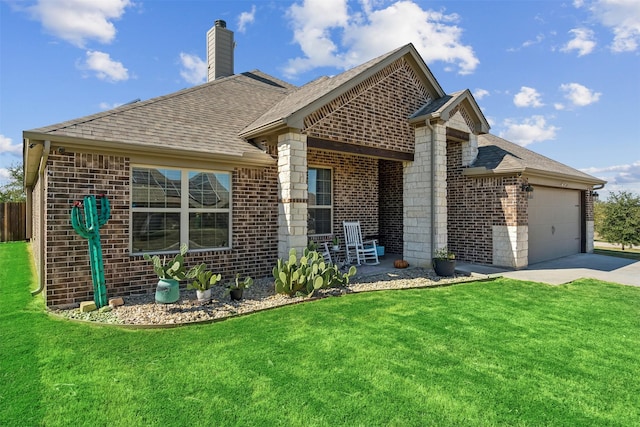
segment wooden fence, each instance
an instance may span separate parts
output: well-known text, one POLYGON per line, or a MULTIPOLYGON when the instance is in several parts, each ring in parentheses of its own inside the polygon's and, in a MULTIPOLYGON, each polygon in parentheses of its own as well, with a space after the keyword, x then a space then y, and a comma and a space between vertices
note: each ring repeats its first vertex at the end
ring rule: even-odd
POLYGON ((15 241, 26 240, 26 203, 22 202, 7 202, 5 203, 0 203, 0 242, 15 241))

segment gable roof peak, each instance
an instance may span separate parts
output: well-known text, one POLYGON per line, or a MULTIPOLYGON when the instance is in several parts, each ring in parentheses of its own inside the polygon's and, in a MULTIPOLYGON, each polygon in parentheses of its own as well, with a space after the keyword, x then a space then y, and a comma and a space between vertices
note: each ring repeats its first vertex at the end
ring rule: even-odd
POLYGON ((463 89, 430 101, 409 117, 410 123, 417 123, 432 119, 441 119, 445 121, 449 120, 458 110, 458 106, 463 106, 467 111, 473 121, 473 125, 469 126, 472 132, 478 134, 488 133, 490 128, 489 124, 469 89, 463 89))
POLYGON ((334 76, 330 77, 322 76, 302 86, 281 101, 244 129, 239 135, 245 138, 253 138, 263 133, 286 127, 301 129, 304 117, 343 94, 373 75, 403 57, 416 71, 418 75, 423 81, 432 98, 441 98, 445 93, 413 45, 409 43, 334 76))

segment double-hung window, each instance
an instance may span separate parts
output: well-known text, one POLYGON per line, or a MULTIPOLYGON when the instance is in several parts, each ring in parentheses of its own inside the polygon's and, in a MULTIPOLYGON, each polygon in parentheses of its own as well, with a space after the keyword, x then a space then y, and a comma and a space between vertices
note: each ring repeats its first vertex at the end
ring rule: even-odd
POLYGON ((230 247, 231 231, 231 174, 227 172, 217 172, 135 166, 132 168, 131 185, 131 243, 132 253, 172 251, 178 251, 181 244, 186 243, 190 249, 217 249, 230 247))
POLYGON ((308 235, 332 234, 332 173, 331 169, 325 169, 309 167, 308 172, 308 235))

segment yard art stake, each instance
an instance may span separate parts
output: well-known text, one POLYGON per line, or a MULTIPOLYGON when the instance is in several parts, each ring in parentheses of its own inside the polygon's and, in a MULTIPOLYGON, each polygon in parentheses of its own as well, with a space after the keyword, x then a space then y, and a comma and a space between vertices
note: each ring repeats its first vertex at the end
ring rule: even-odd
POLYGON ((71 211, 71 219, 72 225, 76 232, 83 238, 88 239, 91 270, 94 292, 94 301, 97 307, 100 308, 107 305, 107 300, 102 253, 99 229, 106 223, 110 216, 110 206, 107 198, 103 193, 99 197, 99 208, 95 196, 84 196, 84 202, 76 201, 71 211), (82 217, 81 207, 84 207, 84 221, 82 217))

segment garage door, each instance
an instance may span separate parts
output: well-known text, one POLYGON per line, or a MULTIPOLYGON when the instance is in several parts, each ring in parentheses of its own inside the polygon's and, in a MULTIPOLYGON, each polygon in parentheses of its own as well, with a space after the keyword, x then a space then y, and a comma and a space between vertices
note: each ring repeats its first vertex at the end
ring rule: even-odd
POLYGON ((533 193, 534 198, 529 200, 529 222, 528 233, 529 245, 528 250, 529 264, 557 258, 581 252, 581 224, 580 201, 580 191, 540 187, 536 186, 533 193))

